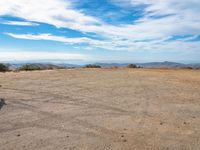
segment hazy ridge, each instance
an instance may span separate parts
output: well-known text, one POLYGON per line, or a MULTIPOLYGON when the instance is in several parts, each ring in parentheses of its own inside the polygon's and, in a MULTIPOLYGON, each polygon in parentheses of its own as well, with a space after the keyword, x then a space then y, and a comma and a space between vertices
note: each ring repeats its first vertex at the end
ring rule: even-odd
MULTIPOLYGON (((164 62, 158 62, 140 63, 133 63, 139 67, 146 68, 177 68, 184 69, 182 68, 191 69, 200 69, 200 63, 194 63, 188 64, 173 62, 166 61, 164 62)), ((32 64, 38 66, 42 69, 47 69, 51 68, 52 69, 69 68, 78 68, 86 66, 84 65, 71 64, 63 63, 29 63, 6 63, 8 64, 10 69, 13 70, 15 70, 21 67, 25 64, 32 64)), ((119 67, 125 67, 131 63, 93 63, 94 65, 98 65, 102 67, 102 68, 119 67)))

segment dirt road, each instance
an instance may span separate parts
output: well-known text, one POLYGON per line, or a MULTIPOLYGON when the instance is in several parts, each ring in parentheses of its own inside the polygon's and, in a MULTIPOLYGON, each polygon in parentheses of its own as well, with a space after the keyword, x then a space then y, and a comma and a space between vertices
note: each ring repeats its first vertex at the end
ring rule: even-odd
POLYGON ((200 71, 196 70, 178 70, 156 69, 75 69, 73 70, 63 70, 41 71, 13 73, 0 73, 0 96, 1 100, 0 115, 0 150, 76 150, 200 150, 200 71))

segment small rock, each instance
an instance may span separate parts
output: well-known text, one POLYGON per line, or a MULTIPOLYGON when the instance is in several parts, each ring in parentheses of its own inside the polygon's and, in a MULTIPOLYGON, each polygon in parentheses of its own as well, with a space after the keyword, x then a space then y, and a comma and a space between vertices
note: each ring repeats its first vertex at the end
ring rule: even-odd
POLYGON ((20 135, 21 134, 16 135, 19 137, 20 135))
POLYGON ((127 142, 127 140, 125 139, 123 139, 123 142, 127 142))

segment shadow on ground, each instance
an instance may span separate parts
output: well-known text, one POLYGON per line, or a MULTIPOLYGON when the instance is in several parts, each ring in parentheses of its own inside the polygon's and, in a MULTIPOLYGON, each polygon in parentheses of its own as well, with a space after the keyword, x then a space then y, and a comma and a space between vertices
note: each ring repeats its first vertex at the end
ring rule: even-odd
POLYGON ((0 111, 2 109, 5 104, 6 106, 5 100, 1 98, 0 99, 0 111))

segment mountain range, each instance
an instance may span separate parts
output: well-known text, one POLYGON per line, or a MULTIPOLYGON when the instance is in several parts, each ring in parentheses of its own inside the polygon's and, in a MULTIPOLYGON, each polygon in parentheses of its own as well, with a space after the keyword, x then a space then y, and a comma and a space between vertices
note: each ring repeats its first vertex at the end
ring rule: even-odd
MULTIPOLYGON (((190 69, 188 68, 195 69, 200 69, 200 63, 188 64, 179 63, 175 62, 163 61, 165 62, 157 62, 141 63, 133 63, 139 67, 146 68, 186 68, 190 69)), ((109 67, 125 67, 131 63, 95 63, 95 65, 99 65, 106 68, 109 67)))
MULTIPOLYGON (((177 68, 196 69, 200 69, 200 63, 186 64, 174 62, 165 61, 163 62, 158 62, 140 63, 132 63, 139 67, 144 68, 177 68)), ((51 69, 68 68, 77 68, 84 67, 85 65, 67 64, 63 63, 59 64, 43 63, 27 63, 29 64, 33 64, 40 67, 42 69, 51 69)), ((131 63, 93 63, 93 65, 97 65, 102 67, 102 68, 119 67, 125 67, 130 64, 133 64, 131 63)), ((9 67, 11 70, 15 70, 21 67, 25 64, 28 64, 26 63, 8 63, 9 67)))

